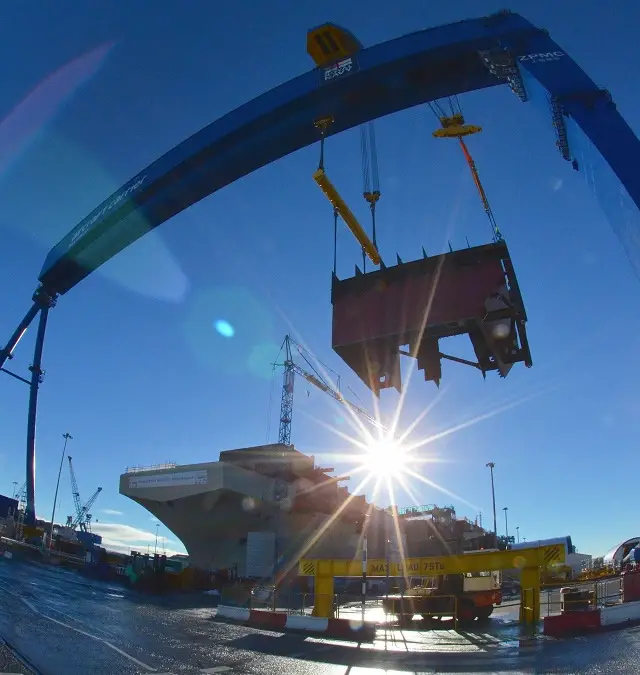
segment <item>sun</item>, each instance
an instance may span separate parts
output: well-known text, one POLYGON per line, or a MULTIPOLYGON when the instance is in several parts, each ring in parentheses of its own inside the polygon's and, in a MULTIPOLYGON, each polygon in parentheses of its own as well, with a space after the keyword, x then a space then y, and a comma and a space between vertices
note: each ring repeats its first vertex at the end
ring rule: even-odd
POLYGON ((377 477, 382 478, 388 477, 397 478, 403 475, 409 464, 409 458, 407 449, 400 443, 391 439, 384 439, 380 440, 375 440, 369 443, 362 458, 364 468, 371 474, 377 477))

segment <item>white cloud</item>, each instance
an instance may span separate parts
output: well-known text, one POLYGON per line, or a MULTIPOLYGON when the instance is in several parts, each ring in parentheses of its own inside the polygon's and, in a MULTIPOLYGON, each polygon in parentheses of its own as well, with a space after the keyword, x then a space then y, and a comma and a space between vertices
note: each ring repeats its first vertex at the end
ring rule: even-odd
MULTIPOLYGON (((107 549, 128 554, 133 549, 145 553, 148 547, 155 548, 156 540, 156 533, 117 523, 108 523, 101 522, 92 524, 92 531, 102 536, 102 546, 107 549)), ((184 553, 186 549, 178 542, 158 536, 158 549, 167 554, 184 553)))
POLYGON ((101 512, 107 514, 107 515, 122 516, 124 515, 124 513, 118 510, 106 508, 102 509, 101 508, 101 512))
POLYGON ((552 184, 551 186, 553 191, 556 192, 562 188, 564 181, 562 178, 555 178, 552 180, 552 184))

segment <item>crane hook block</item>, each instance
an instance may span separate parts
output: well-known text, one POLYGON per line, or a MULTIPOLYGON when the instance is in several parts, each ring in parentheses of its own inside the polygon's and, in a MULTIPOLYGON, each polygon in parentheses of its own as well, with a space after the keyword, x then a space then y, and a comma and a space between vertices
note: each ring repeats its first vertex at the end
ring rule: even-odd
POLYGON ((332 333, 332 348, 378 397, 381 389, 394 387, 401 392, 400 358, 402 346, 409 345, 409 355, 417 359, 419 369, 424 370, 425 380, 439 384, 441 377, 441 359, 446 359, 475 367, 484 374, 495 369, 504 378, 515 363, 522 362, 529 368, 532 364, 525 327, 527 319, 519 288, 506 243, 502 241, 432 256, 340 280, 334 274, 332 285, 333 320, 332 333), (469 335, 478 363, 441 353, 440 343, 444 338, 465 334, 469 335))
POLYGON ((332 23, 326 23, 316 28, 309 30, 307 34, 307 53, 311 56, 317 67, 322 68, 343 60, 354 55, 364 47, 353 33, 332 23))
POLYGON ((482 128, 478 126, 466 124, 463 116, 460 112, 450 116, 446 116, 440 117, 441 128, 433 132, 433 137, 450 138, 458 138, 482 132, 482 128))

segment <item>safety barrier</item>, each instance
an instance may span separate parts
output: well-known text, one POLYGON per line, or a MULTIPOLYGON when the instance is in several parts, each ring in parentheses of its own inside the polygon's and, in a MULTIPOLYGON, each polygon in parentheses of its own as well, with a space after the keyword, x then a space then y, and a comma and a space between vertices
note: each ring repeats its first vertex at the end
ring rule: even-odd
MULTIPOLYGON (((363 599, 360 594, 346 593, 327 596, 321 594, 307 593, 262 592, 251 593, 247 603, 242 605, 253 612, 254 619, 266 627, 281 627, 282 619, 273 620, 273 613, 295 617, 317 619, 315 602, 319 601, 332 608, 333 617, 328 621, 345 620, 351 625, 361 625, 364 619, 365 623, 379 625, 395 623, 397 618, 395 613, 387 613, 384 606, 386 596, 378 593, 367 595, 363 613, 363 599)), ((438 605, 433 605, 430 611, 416 611, 427 620, 432 619, 450 618, 454 623, 456 630, 461 617, 456 596, 452 594, 438 596, 438 605)), ((240 603, 228 602, 228 598, 223 598, 220 604, 234 606, 240 603)), ((343 631, 339 623, 332 624, 335 630, 343 631)), ((406 598, 406 602, 411 602, 411 598, 406 598)), ((288 627, 294 625, 290 621, 288 627)), ((405 596, 401 592, 400 597, 405 596)))
MULTIPOLYGON (((333 609, 333 617, 338 618, 361 619, 362 603, 363 599, 360 594, 346 593, 337 593, 330 596, 311 593, 285 593, 277 592, 267 595, 251 594, 248 606, 252 609, 284 612, 292 615, 296 614, 314 616, 315 603, 317 599, 327 598, 333 609)), ((415 613, 431 618, 450 618, 457 622, 459 615, 457 597, 451 594, 438 596, 438 604, 432 611, 426 612, 421 611, 415 613)), ((385 596, 378 593, 371 593, 366 596, 366 612, 367 618, 377 623, 387 623, 396 619, 395 614, 385 612, 384 606, 385 596)), ((399 593, 400 597, 404 597, 405 593, 399 593)), ((235 604, 226 602, 223 597, 224 604, 235 604)), ((410 602, 408 597, 405 602, 410 602)))
POLYGON ((553 616, 545 617, 543 630, 545 635, 560 637, 572 634, 593 631, 600 631, 640 624, 640 601, 627 603, 590 610, 571 612, 553 616))
POLYGON ((218 605, 216 618, 224 619, 241 623, 257 628, 279 632, 284 631, 295 631, 316 634, 321 634, 338 639, 362 642, 372 642, 375 638, 375 623, 358 621, 346 619, 330 619, 318 617, 299 615, 292 615, 285 612, 218 605))
MULTIPOLYGON (((569 585, 563 588, 543 592, 542 596, 533 588, 522 588, 519 596, 513 604, 519 604, 521 614, 542 615, 545 634, 559 636, 571 633, 604 629, 606 627, 640 620, 640 603, 623 603, 619 580, 600 580, 595 582, 569 585)), ((270 630, 298 630, 306 632, 327 632, 334 637, 351 638, 354 632, 362 629, 362 597, 357 594, 335 594, 328 596, 310 593, 286 593, 276 592, 259 596, 253 594, 241 621, 270 630), (325 607, 333 607, 333 619, 321 619, 315 615, 315 604, 319 599, 325 607)), ((365 626, 381 625, 395 621, 396 617, 385 613, 383 605, 384 595, 377 593, 366 596, 365 626)), ((419 612, 427 618, 452 617, 457 624, 462 617, 455 596, 446 596, 446 603, 430 612, 419 612)), ((503 606, 509 606, 508 600, 503 606)))
MULTIPOLYGON (((267 594, 259 594, 251 593, 247 604, 251 609, 260 610, 278 611, 294 615, 296 614, 314 616, 315 603, 317 599, 322 600, 326 599, 333 609, 333 617, 338 618, 354 618, 354 614, 358 614, 361 619, 362 595, 350 593, 337 593, 330 595, 307 593, 298 593, 276 592, 267 594)), ((376 621, 384 621, 384 616, 382 606, 382 596, 371 594, 366 597, 367 615, 375 608, 376 621)), ((236 603, 227 603, 224 597, 223 604, 238 604, 236 603)))
POLYGON ((640 623, 640 602, 623 602, 621 586, 617 580, 601 581, 588 584, 581 584, 560 589, 559 600, 551 601, 552 593, 548 592, 547 601, 543 606, 546 611, 546 615, 543 620, 543 631, 546 636, 561 637, 577 633, 593 632, 640 623))
MULTIPOLYGON (((559 588, 545 591, 546 597, 541 603, 541 613, 542 617, 552 616, 557 614, 593 610, 622 603, 622 593, 619 580, 614 580, 601 580, 594 582, 569 585, 559 588)), ((523 589, 522 598, 526 595, 527 591, 523 589)))

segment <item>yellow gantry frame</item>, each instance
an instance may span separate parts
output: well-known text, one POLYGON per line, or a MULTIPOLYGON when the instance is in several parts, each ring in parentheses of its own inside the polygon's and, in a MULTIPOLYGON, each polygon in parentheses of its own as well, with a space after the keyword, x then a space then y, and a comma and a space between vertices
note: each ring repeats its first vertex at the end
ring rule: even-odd
MULTIPOLYGON (((421 576, 430 577, 446 575, 510 569, 521 569, 521 593, 520 621, 527 624, 537 623, 540 617, 540 569, 551 564, 566 562, 566 547, 560 543, 546 546, 502 551, 475 552, 461 555, 406 559, 400 563, 389 563, 389 576, 421 576)), ((363 564, 359 561, 339 559, 326 560, 300 559, 298 570, 299 576, 313 576, 315 580, 314 616, 331 617, 333 613, 334 577, 361 577, 363 564)), ((387 575, 387 562, 383 559, 370 559, 367 564, 367 577, 379 577, 387 575)))

